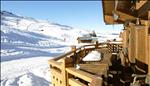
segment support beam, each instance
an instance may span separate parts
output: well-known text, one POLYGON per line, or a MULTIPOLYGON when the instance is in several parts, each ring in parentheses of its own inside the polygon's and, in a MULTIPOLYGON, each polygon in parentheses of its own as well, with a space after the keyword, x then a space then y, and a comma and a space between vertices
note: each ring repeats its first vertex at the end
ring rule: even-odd
POLYGON ((138 2, 136 4, 136 10, 138 10, 149 0, 142 0, 138 2))
POLYGON ((150 1, 146 1, 143 6, 139 8, 140 9, 136 11, 138 11, 138 17, 143 18, 144 18, 144 15, 145 17, 150 9, 150 1))
POLYGON ((119 11, 117 11, 117 13, 119 16, 119 20, 124 21, 124 22, 130 20, 136 20, 136 17, 126 13, 119 11))

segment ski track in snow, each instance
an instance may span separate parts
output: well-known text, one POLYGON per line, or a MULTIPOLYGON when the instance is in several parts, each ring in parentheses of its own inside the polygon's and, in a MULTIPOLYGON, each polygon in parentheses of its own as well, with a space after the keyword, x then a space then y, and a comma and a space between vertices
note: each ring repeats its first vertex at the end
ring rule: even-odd
MULTIPOLYGON (((50 59, 55 57, 50 57, 54 54, 57 54, 53 56, 55 56, 59 55, 65 52, 65 50, 67 47, 56 48, 52 48, 48 49, 49 48, 44 49, 38 48, 24 47, 26 49, 31 49, 30 54, 26 56, 27 55, 21 54, 22 55, 15 54, 15 55, 11 57, 10 53, 11 51, 18 52, 20 51, 16 51, 12 50, 8 52, 5 52, 9 55, 8 56, 2 56, 1 61, 2 59, 1 66, 1 86, 49 86, 51 82, 50 83, 50 78, 48 62, 49 58, 50 59), (46 52, 50 51, 49 56, 47 55, 44 56, 43 52, 40 57, 40 52, 35 52, 32 51, 37 50, 39 49, 42 51, 42 50, 46 52), (33 57, 34 53, 38 56, 33 57), (29 56, 31 57, 26 57, 29 56), (33 56, 32 54, 33 53, 33 56)), ((25 53, 27 51, 21 51, 25 53)))
POLYGON ((69 47, 64 46, 50 47, 42 47, 32 46, 20 45, 12 44, 4 43, 6 44, 2 44, 1 56, 1 86, 49 86, 51 82, 50 81, 50 73, 48 64, 48 60, 52 58, 56 57, 67 51, 65 50, 69 47), (15 48, 18 47, 19 49, 15 48))
MULTIPOLYGON (((78 44, 77 43, 77 37, 82 36, 89 33, 91 31, 85 30, 75 29, 69 26, 57 24, 55 23, 50 23, 46 21, 39 21, 32 18, 26 17, 17 16, 17 15, 4 11, 1 15, 1 31, 0 29, 1 35, 1 81, 1 86, 47 86, 51 85, 50 71, 48 63, 48 60, 58 56, 71 50, 69 46, 78 44)), ((99 34, 99 41, 104 41, 109 38, 118 37, 116 36, 112 36, 110 33, 109 35, 99 34)))
POLYGON ((1 86, 18 86, 16 85, 21 86, 48 86, 50 83, 50 79, 48 63, 46 62, 51 58, 49 57, 35 57, 37 58, 24 59, 20 60, 16 60, 8 62, 2 62, 1 65, 2 68, 1 73, 2 73, 1 77, 2 81, 1 86), (8 74, 5 74, 6 73, 8 74))
POLYGON ((15 48, 11 49, 10 48, 13 48, 10 46, 15 46, 11 44, 9 46, 7 45, 9 47, 9 49, 4 48, 2 48, 1 53, 2 57, 1 58, 1 86, 49 86, 51 82, 50 81, 50 72, 48 64, 48 60, 62 54, 63 53, 65 53, 68 48, 69 50, 69 47, 59 47, 53 48, 35 47, 19 46, 21 49, 21 51, 15 48), (3 55, 4 53, 8 55, 3 55), (43 52, 47 52, 48 53, 43 53, 43 52))

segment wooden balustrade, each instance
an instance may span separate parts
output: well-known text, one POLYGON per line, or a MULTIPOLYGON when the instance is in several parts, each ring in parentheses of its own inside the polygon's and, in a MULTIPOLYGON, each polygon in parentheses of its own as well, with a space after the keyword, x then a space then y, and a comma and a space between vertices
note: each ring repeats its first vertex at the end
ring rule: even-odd
POLYGON ((98 79, 97 76, 91 74, 80 70, 75 69, 74 66, 75 66, 73 62, 74 59, 72 58, 77 58, 77 61, 75 62, 79 63, 82 58, 86 56, 89 52, 95 49, 106 48, 102 46, 105 45, 107 45, 107 43, 96 43, 96 45, 92 44, 93 45, 87 45, 77 48, 74 46, 72 47, 72 51, 71 51, 60 56, 53 59, 49 60, 50 69, 52 82, 52 86, 87 86, 87 84, 88 82, 90 86, 101 86, 102 82, 102 79, 99 77, 98 79), (83 81, 77 80, 73 77, 71 76, 79 77, 77 78, 82 80, 83 81), (86 84, 82 82, 87 82, 86 84), (94 85, 91 84, 95 83, 94 84, 94 85))
POLYGON ((110 43, 107 44, 108 48, 108 51, 111 53, 119 53, 122 49, 122 44, 110 43))
MULTIPOLYGON (((84 50, 88 50, 86 51, 90 50, 89 51, 94 49, 98 49, 107 47, 107 43, 103 42, 105 43, 99 43, 87 45, 82 46, 78 48, 76 48, 75 52, 78 53, 79 51, 84 50)), ((72 51, 70 51, 57 57, 52 60, 55 60, 56 61, 60 59, 68 56, 69 55, 73 54, 74 52, 72 51)), ((74 47, 75 47, 75 46, 74 45, 74 47)))
POLYGON ((69 78, 68 81, 69 79, 69 86, 88 86, 84 84, 83 83, 73 78, 69 78))
POLYGON ((52 84, 54 86, 66 86, 66 78, 65 73, 66 75, 65 70, 65 60, 60 61, 62 62, 57 62, 53 60, 49 60, 51 74, 52 84))
POLYGON ((69 81, 68 82, 69 86, 88 86, 86 85, 93 86, 102 86, 102 78, 100 77, 98 77, 89 73, 85 72, 84 71, 73 68, 66 68, 67 74, 69 81), (70 75, 73 77, 70 77, 68 76, 70 75), (73 78, 74 77, 78 78, 77 79, 73 78), (88 84, 85 84, 86 81, 88 84))

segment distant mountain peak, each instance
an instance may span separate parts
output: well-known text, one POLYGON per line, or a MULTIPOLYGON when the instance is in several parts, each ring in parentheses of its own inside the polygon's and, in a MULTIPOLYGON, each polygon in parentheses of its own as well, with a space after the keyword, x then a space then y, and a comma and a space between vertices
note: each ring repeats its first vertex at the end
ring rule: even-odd
POLYGON ((18 15, 15 14, 11 12, 5 11, 1 11, 0 14, 1 16, 12 17, 20 18, 25 19, 31 20, 37 22, 39 22, 37 20, 31 17, 25 17, 18 15))
POLYGON ((66 25, 64 25, 56 23, 51 23, 51 24, 63 27, 66 29, 67 28, 68 29, 72 29, 73 27, 66 25))
POLYGON ((20 17, 16 15, 11 12, 6 11, 2 11, 1 10, 0 15, 13 17, 20 17))

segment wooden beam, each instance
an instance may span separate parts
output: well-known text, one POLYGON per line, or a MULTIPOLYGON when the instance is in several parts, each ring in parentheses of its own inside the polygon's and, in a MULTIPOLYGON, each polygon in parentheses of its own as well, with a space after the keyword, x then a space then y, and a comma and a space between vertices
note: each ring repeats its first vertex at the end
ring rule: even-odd
MULTIPOLYGON (((71 74, 84 80, 88 82, 92 82, 93 79, 97 78, 97 76, 91 74, 77 69, 73 68, 66 68, 67 73, 71 74)), ((102 78, 99 78, 100 81, 102 81, 102 78)))
POLYGON ((119 19, 118 20, 114 22, 113 18, 113 14, 112 11, 114 11, 114 7, 115 1, 107 1, 103 0, 103 10, 104 14, 103 12, 104 18, 104 22, 107 24, 122 24, 126 21, 131 20, 136 20, 137 17, 143 20, 148 19, 150 19, 147 15, 149 14, 147 14, 150 9, 150 1, 146 0, 144 1, 140 0, 140 2, 138 3, 136 3, 136 10, 137 10, 135 14, 132 13, 132 11, 130 11, 130 6, 132 6, 130 2, 128 1, 119 1, 117 8, 117 14, 119 15, 119 19))
POLYGON ((107 24, 113 24, 114 23, 113 18, 111 15, 105 15, 104 17, 106 25, 107 24))
POLYGON ((138 17, 142 17, 141 18, 145 16, 145 14, 146 16, 148 12, 150 9, 150 1, 146 1, 148 2, 145 2, 143 6, 139 8, 138 13, 138 17))
POLYGON ((142 0, 138 2, 136 4, 136 10, 138 10, 149 0, 142 0))
POLYGON ((75 76, 87 81, 87 82, 91 82, 94 77, 94 75, 92 75, 86 72, 79 70, 78 70, 74 68, 66 68, 66 71, 70 74, 75 75, 75 76))
POLYGON ((136 17, 126 13, 119 11, 117 11, 117 13, 119 16, 119 20, 124 21, 124 22, 130 20, 136 20, 136 17))
POLYGON ((109 1, 105 0, 102 0, 103 16, 104 16, 103 18, 105 23, 107 24, 111 24, 113 23, 109 23, 105 16, 107 15, 112 15, 112 11, 114 8, 114 6, 115 2, 110 0, 109 1))
POLYGON ((105 20, 105 23, 108 24, 123 24, 127 21, 131 21, 129 20, 133 21, 131 20, 136 20, 136 17, 133 16, 129 14, 119 11, 115 12, 117 13, 119 17, 117 21, 114 21, 113 16, 114 15, 106 15, 104 16, 105 20))
POLYGON ((62 65, 61 64, 63 63, 52 60, 49 60, 48 63, 52 66, 56 67, 60 69, 62 69, 62 65))
POLYGON ((84 84, 79 81, 72 78, 70 78, 69 81, 69 85, 72 86, 88 86, 84 84))
POLYGON ((113 16, 111 15, 106 15, 104 16, 105 22, 105 23, 109 25, 110 24, 123 24, 124 22, 120 20, 115 21, 113 20, 113 16))

